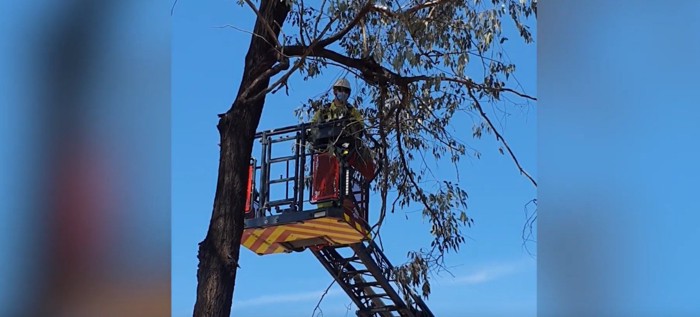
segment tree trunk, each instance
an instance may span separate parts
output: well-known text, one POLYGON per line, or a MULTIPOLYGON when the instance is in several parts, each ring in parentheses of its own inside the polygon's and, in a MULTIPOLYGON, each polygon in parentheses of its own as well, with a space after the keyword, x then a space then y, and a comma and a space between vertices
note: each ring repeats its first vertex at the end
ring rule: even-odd
POLYGON ((252 101, 242 100, 241 94, 250 87, 249 97, 263 91, 269 84, 269 77, 261 79, 255 86, 251 86, 254 81, 273 66, 277 61, 277 54, 270 44, 275 42, 289 10, 284 1, 274 0, 262 0, 259 11, 262 18, 258 16, 253 33, 261 36, 253 36, 245 60, 245 66, 237 98, 229 111, 222 115, 217 126, 220 134, 220 153, 218 177, 213 210, 207 235, 199 245, 197 278, 198 282, 196 302, 193 317, 229 317, 230 313, 238 264, 241 238, 243 232, 247 171, 255 133, 260 120, 265 98, 252 101), (268 23, 274 34, 270 34, 264 23, 268 23))

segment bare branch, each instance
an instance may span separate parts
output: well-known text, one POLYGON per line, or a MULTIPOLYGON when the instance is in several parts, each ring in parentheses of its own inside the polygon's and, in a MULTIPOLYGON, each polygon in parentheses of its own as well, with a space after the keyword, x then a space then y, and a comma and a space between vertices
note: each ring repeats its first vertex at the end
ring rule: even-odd
POLYGON ((502 87, 497 90, 508 92, 510 92, 524 98, 529 99, 535 101, 537 101, 537 98, 517 91, 513 89, 509 88, 502 87))
POLYGON ((323 15, 323 11, 327 0, 323 0, 319 9, 319 13, 314 24, 314 29, 313 27, 314 33, 314 39, 318 39, 319 37, 318 35, 317 37, 318 31, 318 25, 320 22, 321 18, 323 15))
POLYGON ((465 85, 468 89, 473 88, 478 88, 487 91, 496 92, 494 91, 502 92, 504 91, 513 93, 521 97, 535 101, 537 101, 537 98, 528 95, 517 91, 510 88, 503 87, 499 88, 488 87, 483 84, 478 84, 470 79, 466 79, 451 77, 434 77, 439 78, 444 81, 460 83, 465 85))
POLYGON ((172 5, 170 15, 172 16, 174 12, 175 7, 178 1, 179 0, 175 0, 172 5))
POLYGON ((474 104, 481 116, 487 123, 494 133, 498 142, 499 140, 504 146, 506 148, 512 159, 518 168, 521 174, 525 175, 531 182, 537 188, 537 183, 532 176, 529 175, 520 164, 515 155, 508 144, 493 124, 490 119, 484 111, 478 99, 474 95, 471 89, 467 89, 467 92, 474 102, 474 104))
POLYGON ((304 35, 306 32, 306 36, 310 39, 310 37, 308 31, 303 27, 304 25, 304 13, 305 9, 304 5, 304 1, 299 1, 298 0, 297 5, 299 8, 299 35, 300 41, 302 45, 306 45, 305 41, 304 40, 304 35))
POLYGON ((310 59, 322 61, 329 65, 335 66, 341 68, 349 73, 353 74, 357 77, 361 77, 361 74, 357 72, 357 70, 353 68, 351 68, 345 65, 331 61, 328 61, 318 57, 313 56, 308 58, 310 59))
POLYGON ((333 286, 335 282, 335 278, 328 286, 322 294, 318 302, 312 312, 311 317, 314 317, 317 310, 320 310, 320 305, 332 286, 333 286))
MULTIPOLYGON (((281 85, 285 85, 288 79, 295 71, 301 67, 305 61, 306 58, 311 54, 318 43, 316 40, 311 45, 305 48, 306 50, 301 54, 300 58, 296 61, 294 66, 284 75, 274 83, 258 93, 254 97, 250 98, 250 102, 256 100, 260 98, 276 88, 281 85)), ((256 82, 260 79, 269 78, 275 75, 281 71, 281 70, 288 69, 289 63, 288 61, 289 55, 284 55, 284 47, 282 51, 280 58, 283 60, 277 66, 281 64, 286 60, 286 68, 278 70, 278 71, 271 73, 266 77, 261 75, 256 81, 256 82)), ((326 26, 322 32, 321 37, 329 30, 331 25, 333 21, 330 21, 326 26)), ((251 85, 247 90, 253 86, 251 85)))
POLYGON ((214 27, 216 28, 231 28, 241 32, 246 33, 259 38, 268 44, 268 45, 273 46, 270 42, 261 35, 255 33, 247 30, 245 30, 229 24, 225 24, 227 25, 217 26, 214 27))
MULTIPOLYGON (((289 58, 285 57, 281 57, 280 61, 272 67, 264 72, 253 81, 240 96, 240 98, 245 100, 251 91, 252 87, 254 87, 261 81, 267 78, 270 78, 284 70, 289 69, 289 58)), ((248 102, 256 100, 269 91, 269 88, 255 95, 255 97, 249 99, 248 102)), ((287 75, 291 75, 290 71, 287 75)))
POLYGON ((342 30, 335 34, 323 40, 319 41, 317 47, 322 48, 326 47, 326 46, 335 42, 344 36, 362 20, 370 10, 372 6, 372 1, 368 1, 360 10, 353 20, 348 24, 342 30))
POLYGON ((506 87, 497 88, 489 87, 485 85, 476 83, 470 79, 465 79, 454 77, 430 76, 426 75, 406 76, 402 76, 380 65, 372 59, 363 59, 351 58, 331 50, 320 47, 310 52, 306 52, 311 46, 307 47, 296 45, 283 47, 284 53, 288 56, 297 56, 309 53, 306 55, 330 60, 347 67, 356 69, 361 72, 361 77, 366 81, 370 83, 376 83, 402 85, 420 81, 439 79, 443 81, 455 82, 465 85, 467 89, 474 88, 478 88, 487 91, 495 92, 496 91, 500 92, 504 91, 509 92, 530 100, 537 101, 537 98, 528 95, 506 87))
POLYGON ((522 246, 530 256, 535 257, 535 256, 532 252, 528 246, 528 242, 536 242, 536 240, 532 238, 534 234, 534 225, 537 219, 537 199, 535 198, 526 203, 524 207, 525 219, 526 217, 525 223, 523 226, 521 236, 522 241, 522 246), (528 207, 531 203, 535 206, 535 210, 532 212, 529 211, 528 207))
POLYGON ((270 24, 260 12, 252 2, 251 0, 245 0, 249 7, 253 10, 260 21, 261 24, 265 27, 267 32, 269 33, 271 38, 274 39, 276 46, 277 47, 281 46, 277 38, 277 35, 272 28, 270 24))
MULTIPOLYGON (((361 72, 361 76, 367 83, 382 84, 392 84, 400 86, 414 82, 433 78, 434 77, 424 75, 408 77, 402 76, 378 64, 374 59, 370 58, 360 59, 348 57, 334 51, 324 48, 314 49, 307 55, 331 60, 349 67, 356 69, 361 72)), ((292 45, 283 47, 284 53, 288 56, 299 56, 305 54, 311 46, 307 47, 296 45, 292 45)))
MULTIPOLYGON (((425 195, 422 190, 422 187, 419 186, 415 180, 413 174, 407 164, 405 157, 405 153, 402 146, 403 141, 402 138, 402 134, 400 124, 397 124, 397 131, 396 136, 397 146, 399 153, 399 158, 404 171, 408 177, 411 183, 414 187, 418 196, 423 204, 425 208, 432 216, 437 218, 435 211, 431 208, 429 203, 425 195)), ((396 113, 396 122, 400 122, 400 117, 401 108, 396 113)))

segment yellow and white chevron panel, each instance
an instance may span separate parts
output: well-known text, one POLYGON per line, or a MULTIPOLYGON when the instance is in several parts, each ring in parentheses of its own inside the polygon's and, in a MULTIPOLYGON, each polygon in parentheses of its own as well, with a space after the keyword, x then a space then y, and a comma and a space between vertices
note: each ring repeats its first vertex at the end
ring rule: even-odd
POLYGON ((362 225, 346 212, 341 219, 330 217, 324 217, 312 219, 299 223, 295 223, 277 224, 272 226, 260 228, 251 228, 245 229, 242 237, 241 244, 257 254, 262 255, 286 252, 292 252, 281 243, 318 238, 323 238, 330 241, 332 245, 346 245, 356 243, 370 238, 370 234, 366 227, 362 225))

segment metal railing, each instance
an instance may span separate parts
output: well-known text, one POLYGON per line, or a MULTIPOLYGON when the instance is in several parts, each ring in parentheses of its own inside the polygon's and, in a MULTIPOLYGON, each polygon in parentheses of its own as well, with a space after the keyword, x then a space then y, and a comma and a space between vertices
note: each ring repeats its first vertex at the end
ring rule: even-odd
MULTIPOLYGON (((310 204, 311 190, 311 174, 313 170, 311 156, 336 147, 335 141, 340 140, 343 136, 348 120, 338 120, 330 122, 317 124, 306 123, 259 132, 255 136, 255 140, 261 145, 259 157, 250 159, 253 166, 253 190, 250 194, 250 203, 259 207, 254 209, 252 217, 257 218, 273 215, 273 213, 300 212, 311 209, 318 209, 310 204), (273 175, 273 170, 279 170, 281 166, 280 176, 273 175), (277 152, 282 149, 282 154, 277 152)), ((363 210, 365 221, 369 202, 369 184, 343 157, 338 155, 341 171, 339 180, 340 188, 339 207, 345 198, 350 198, 356 205, 357 209, 363 210)))

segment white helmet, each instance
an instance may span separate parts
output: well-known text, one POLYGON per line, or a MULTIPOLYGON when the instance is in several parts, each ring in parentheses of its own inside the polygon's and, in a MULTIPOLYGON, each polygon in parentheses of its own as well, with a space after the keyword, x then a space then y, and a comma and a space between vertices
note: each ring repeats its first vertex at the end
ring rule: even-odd
POLYGON ((333 86, 334 88, 337 87, 342 87, 351 90, 350 82, 346 79, 344 78, 340 78, 338 81, 337 80, 333 86))

